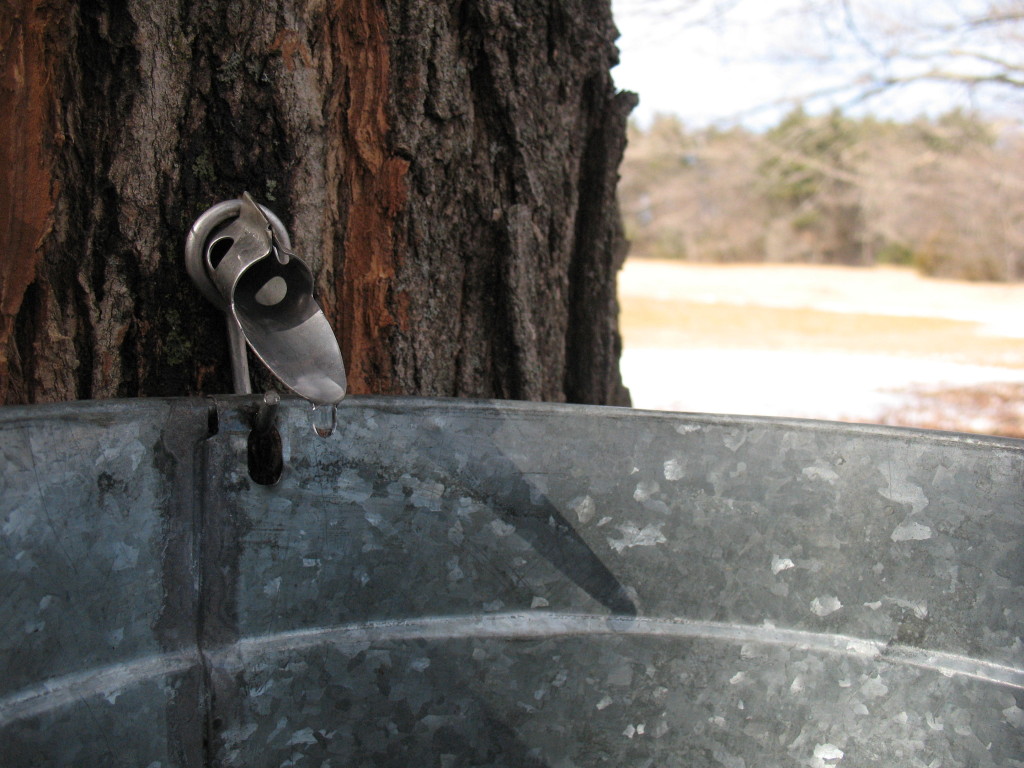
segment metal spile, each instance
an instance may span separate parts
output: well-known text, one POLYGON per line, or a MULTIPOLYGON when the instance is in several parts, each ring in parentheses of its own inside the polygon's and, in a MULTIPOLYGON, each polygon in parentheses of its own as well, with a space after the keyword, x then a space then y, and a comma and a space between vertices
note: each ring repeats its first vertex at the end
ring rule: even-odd
POLYGON ((334 404, 345 398, 347 383, 344 365, 337 339, 321 307, 313 296, 313 276, 307 265, 291 252, 290 238, 280 219, 245 192, 240 199, 221 202, 204 212, 194 223, 186 241, 186 269, 205 297, 226 313, 235 391, 244 395, 252 392, 245 349, 246 342, 272 373, 291 390, 318 405, 334 404))

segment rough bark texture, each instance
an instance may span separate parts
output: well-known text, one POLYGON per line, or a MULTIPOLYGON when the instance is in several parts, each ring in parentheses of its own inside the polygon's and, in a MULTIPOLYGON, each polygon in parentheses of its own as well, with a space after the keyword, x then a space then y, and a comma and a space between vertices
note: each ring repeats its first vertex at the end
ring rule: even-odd
POLYGON ((229 391, 230 375, 223 319, 187 280, 182 259, 183 238, 194 218, 212 203, 249 191, 283 217, 301 254, 318 274, 319 296, 343 344, 351 391, 625 403, 629 398, 620 381, 615 276, 624 253, 614 190, 632 95, 615 93, 608 70, 616 58, 608 0, 389 0, 174 1, 126 0, 0 0, 0 120, 3 173, 0 191, 0 403, 229 391))

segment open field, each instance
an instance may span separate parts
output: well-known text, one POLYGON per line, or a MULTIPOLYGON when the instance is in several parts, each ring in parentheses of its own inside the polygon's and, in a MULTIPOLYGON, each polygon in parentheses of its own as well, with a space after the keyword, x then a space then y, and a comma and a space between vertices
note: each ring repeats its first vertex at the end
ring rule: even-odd
POLYGON ((832 312, 808 308, 789 308, 625 297, 623 301, 624 341, 627 347, 638 347, 841 351, 851 353, 939 359, 965 364, 1024 368, 1024 340, 995 336, 984 332, 980 324, 942 318, 894 316, 832 312))
POLYGON ((621 321, 624 341, 623 374, 637 407, 716 412, 752 413, 888 423, 1024 436, 1024 285, 981 284, 923 278, 906 269, 795 266, 714 266, 629 259, 620 277, 621 321))

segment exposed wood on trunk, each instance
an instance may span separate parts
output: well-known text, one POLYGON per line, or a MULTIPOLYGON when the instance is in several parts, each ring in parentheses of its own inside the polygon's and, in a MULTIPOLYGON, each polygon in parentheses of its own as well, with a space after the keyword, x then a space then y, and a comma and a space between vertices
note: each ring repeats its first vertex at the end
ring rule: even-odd
POLYGON ((349 387, 352 393, 388 393, 400 391, 394 379, 392 359, 392 330, 408 325, 403 303, 395 294, 396 267, 401 256, 394 242, 395 217, 402 211, 406 201, 405 178, 409 162, 390 153, 389 140, 390 55, 386 19, 376 0, 350 0, 331 14, 328 24, 344 86, 335 88, 330 103, 328 124, 333 126, 330 156, 333 186, 341 186, 340 199, 348 198, 343 244, 343 269, 334 270, 334 301, 330 314, 341 339, 343 354, 348 363, 349 387))
POLYGON ((47 71, 47 46, 58 46, 59 35, 54 32, 55 23, 68 9, 56 4, 40 7, 31 0, 3 2, 0 12, 0 138, 0 168, 4 169, 0 177, 0 403, 24 398, 22 380, 25 374, 13 337, 16 317, 21 309, 26 292, 35 279, 37 265, 43 254, 42 243, 54 206, 49 164, 52 154, 44 145, 45 137, 52 137, 48 107, 54 101, 50 91, 55 83, 52 73, 47 71))

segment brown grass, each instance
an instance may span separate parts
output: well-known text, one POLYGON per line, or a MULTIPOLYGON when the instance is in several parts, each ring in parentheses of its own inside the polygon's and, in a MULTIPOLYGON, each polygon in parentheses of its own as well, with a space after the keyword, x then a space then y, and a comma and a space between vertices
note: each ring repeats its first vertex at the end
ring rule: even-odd
POLYGON ((621 319, 624 342, 627 347, 815 350, 935 358, 959 363, 1024 368, 1024 340, 981 335, 981 324, 938 318, 893 316, 831 312, 805 308, 782 308, 705 303, 692 301, 660 299, 627 295, 621 298, 621 319))

